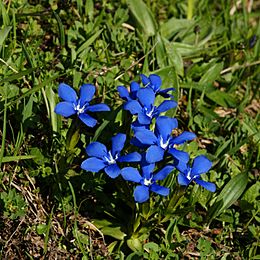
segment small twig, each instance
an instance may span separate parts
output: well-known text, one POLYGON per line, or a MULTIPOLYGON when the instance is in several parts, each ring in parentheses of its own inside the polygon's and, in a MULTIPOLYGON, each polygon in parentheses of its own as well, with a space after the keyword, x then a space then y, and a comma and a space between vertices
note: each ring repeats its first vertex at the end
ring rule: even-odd
POLYGON ((0 57, 0 61, 5 64, 8 68, 12 70, 13 72, 18 73, 18 71, 11 66, 4 60, 1 58, 0 57))
POLYGON ((152 52, 158 43, 158 41, 157 41, 148 53, 135 62, 130 66, 121 74, 115 78, 115 81, 122 77, 125 73, 136 65, 148 55, 152 52))
POLYGON ((220 74, 222 75, 234 70, 237 70, 243 68, 254 66, 260 64, 260 60, 256 61, 252 63, 247 63, 240 65, 229 67, 223 70, 222 70, 220 74))
POLYGON ((22 218, 22 219, 15 230, 11 235, 7 241, 6 242, 4 246, 4 248, 7 247, 7 246, 12 239, 14 235, 18 230, 22 223, 24 222, 25 218, 22 218))
MULTIPOLYGON (((1 58, 0 57, 0 61, 4 64, 10 69, 14 72, 16 73, 20 73, 10 65, 4 60, 1 58)), ((29 83, 26 79, 24 75, 23 77, 22 77, 25 83, 29 86, 31 85, 29 83)))

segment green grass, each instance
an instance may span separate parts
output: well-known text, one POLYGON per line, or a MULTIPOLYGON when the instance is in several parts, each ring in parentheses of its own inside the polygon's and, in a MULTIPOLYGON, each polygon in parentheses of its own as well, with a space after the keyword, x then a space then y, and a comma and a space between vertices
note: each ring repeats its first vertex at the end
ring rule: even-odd
MULTIPOLYGON (((185 257, 195 259, 259 259, 259 223, 260 219, 259 190, 260 135, 259 130, 260 34, 258 1, 242 1, 236 6, 234 1, 140 1, 142 0, 108 1, 77 0, 71 1, 41 1, 37 4, 32 1, 19 0, 0 2, 0 133, 1 141, 0 164, 0 254, 3 259, 23 258, 34 259, 41 256, 51 259, 59 258, 110 259, 181 259, 185 257), (128 86, 131 81, 139 80, 139 73, 149 74, 156 73, 161 76, 164 88, 172 87, 176 89, 175 97, 179 104, 177 109, 166 114, 178 118, 179 129, 193 131, 198 138, 185 147, 192 157, 203 154, 213 161, 213 167, 207 179, 217 184, 217 192, 213 194, 194 185, 186 190, 170 195, 172 206, 165 210, 166 201, 155 197, 147 204, 136 206, 131 196, 131 187, 120 180, 116 182, 110 180, 103 174, 93 174, 82 171, 79 164, 87 157, 83 149, 92 139, 109 144, 109 138, 118 131, 129 131, 125 114, 120 112, 121 101, 116 88, 120 85, 128 86), (100 124, 94 129, 82 127, 75 133, 72 119, 65 120, 54 113, 54 107, 60 101, 57 92, 59 82, 65 82, 78 90, 82 83, 91 83, 97 87, 99 100, 108 104, 113 109, 110 114, 100 114, 99 119, 100 124), (161 205, 155 211, 155 205, 161 205)), ((175 186, 175 176, 164 181, 169 186, 175 186)))

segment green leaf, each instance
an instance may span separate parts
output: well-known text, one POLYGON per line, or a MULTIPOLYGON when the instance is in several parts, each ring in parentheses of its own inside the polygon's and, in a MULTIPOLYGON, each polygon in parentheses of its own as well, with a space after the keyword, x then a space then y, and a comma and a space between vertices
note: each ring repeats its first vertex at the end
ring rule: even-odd
POLYGON ((6 156, 2 158, 2 163, 12 162, 15 161, 23 160, 34 159, 38 157, 35 155, 21 155, 19 156, 6 156))
POLYGON ((35 96, 31 95, 28 102, 25 106, 22 113, 23 114, 22 123, 24 123, 26 119, 30 118, 32 115, 33 101, 34 97, 35 96))
POLYGON ((128 0, 126 1, 128 5, 130 10, 134 17, 137 22, 138 25, 147 36, 153 36, 156 34, 157 26, 157 25, 154 18, 152 13, 150 10, 142 0, 128 0))
MULTIPOLYGON (((200 53, 203 49, 201 47, 197 47, 193 45, 188 44, 179 42, 172 42, 168 44, 173 46, 176 50, 182 57, 188 57, 192 55, 199 55, 200 53)), ((166 47, 167 49, 167 46, 166 47)))
POLYGON ((169 60, 170 65, 173 65, 177 73, 178 74, 182 76, 184 75, 184 68, 183 61, 182 57, 180 53, 177 49, 175 45, 171 44, 167 44, 167 53, 169 60))
POLYGON ((57 115, 54 111, 55 107, 58 102, 58 98, 56 94, 54 92, 51 86, 49 85, 47 85, 45 89, 46 97, 48 101, 49 112, 49 116, 51 121, 51 124, 53 132, 58 132, 60 131, 61 123, 61 117, 57 115))
POLYGON ((104 227, 100 229, 103 234, 106 235, 113 237, 119 240, 123 240, 126 235, 124 232, 122 232, 120 227, 119 227, 108 226, 104 227))
POLYGON ((92 21, 94 16, 94 5, 93 0, 86 0, 85 9, 85 14, 88 16, 90 21, 92 21))
POLYGON ((209 218, 210 222, 212 220, 220 214, 222 213, 234 203, 241 196, 245 189, 247 185, 248 179, 248 177, 246 173, 240 173, 231 179, 225 186, 217 197, 216 200, 212 206, 209 210, 209 218))
POLYGON ((127 240, 127 244, 129 248, 133 251, 138 251, 136 252, 140 251, 138 252, 142 251, 142 244, 138 238, 131 238, 127 240))
POLYGON ((10 76, 5 78, 0 81, 0 85, 6 82, 10 82, 18 79, 22 77, 31 73, 37 69, 35 68, 30 68, 30 69, 17 73, 14 74, 10 76))
POLYGON ((150 243, 146 243, 143 248, 145 249, 143 250, 145 250, 149 253, 151 251, 158 252, 160 248, 159 245, 153 242, 148 242, 150 243))
POLYGON ((47 225, 45 224, 38 224, 36 228, 36 231, 38 235, 41 235, 46 233, 47 231, 47 225))
POLYGON ((236 101, 236 99, 230 94, 219 90, 215 90, 215 91, 208 93, 207 92, 205 93, 207 97, 213 101, 217 104, 224 107, 235 107, 237 106, 236 101))
POLYGON ((166 67, 168 65, 167 58, 167 54, 165 48, 164 43, 160 35, 161 34, 157 34, 156 39, 156 44, 157 42, 156 46, 155 51, 156 49, 156 56, 159 67, 162 68, 166 67))
POLYGON ((53 14, 57 22, 59 30, 59 37, 60 35, 59 42, 60 40, 60 45, 63 46, 65 45, 65 34, 64 27, 60 18, 58 14, 54 11, 53 10, 53 14))
POLYGON ((80 46, 76 53, 78 55, 88 48, 99 36, 103 30, 104 29, 101 29, 98 31, 93 35, 84 43, 80 46))
POLYGON ((194 26, 195 22, 196 21, 193 21, 185 19, 178 19, 174 17, 173 17, 167 21, 160 26, 160 29, 162 36, 168 39, 172 38, 175 34, 182 30, 187 30, 187 28, 194 26))
POLYGON ((12 28, 11 26, 7 26, 0 30, 0 51, 2 47, 4 42, 7 37, 9 33, 12 28))
POLYGON ((201 78, 199 82, 199 84, 209 84, 210 82, 212 85, 214 81, 220 76, 220 72, 222 71, 224 63, 222 62, 220 63, 213 63, 211 66, 204 74, 201 78))
POLYGON ((257 182, 251 186, 245 193, 242 199, 245 200, 250 203, 254 203, 260 195, 260 182, 257 182))

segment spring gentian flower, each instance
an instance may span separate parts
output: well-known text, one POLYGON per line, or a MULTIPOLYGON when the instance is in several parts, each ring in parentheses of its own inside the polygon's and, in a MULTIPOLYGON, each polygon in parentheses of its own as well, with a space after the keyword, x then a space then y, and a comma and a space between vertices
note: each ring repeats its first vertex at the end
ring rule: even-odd
POLYGON ((171 165, 167 165, 157 173, 155 174, 152 173, 154 169, 155 165, 156 164, 146 164, 148 165, 142 167, 142 176, 136 168, 130 167, 126 167, 121 170, 121 174, 124 179, 128 181, 132 181, 133 182, 141 184, 137 186, 134 191, 134 198, 136 202, 141 203, 147 201, 149 198, 149 191, 151 191, 163 196, 165 196, 169 195, 169 188, 161 186, 156 183, 156 181, 165 179, 172 171, 175 167, 171 165))
POLYGON ((137 92, 140 88, 140 85, 136 82, 131 82, 130 87, 130 92, 128 91, 126 87, 122 86, 118 86, 117 89, 121 98, 127 101, 134 100, 138 99, 137 98, 137 92))
POLYGON ((141 160, 141 155, 136 152, 130 153, 126 155, 120 155, 125 143, 126 139, 126 135, 121 133, 120 133, 113 137, 112 138, 112 149, 108 151, 105 145, 99 142, 92 142, 87 146, 86 151, 90 157, 81 163, 81 168, 87 171, 97 172, 104 169, 105 173, 112 178, 116 178, 120 173, 120 169, 116 162, 137 162, 141 160))
POLYGON ((182 144, 185 142, 193 139, 197 136, 190 132, 184 132, 178 136, 172 136, 172 130, 178 127, 178 123, 176 119, 163 116, 157 118, 156 122, 155 131, 154 133, 148 129, 142 128, 135 128, 135 138, 143 145, 149 145, 146 154, 146 158, 147 162, 152 163, 160 161, 163 159, 165 152, 169 152, 177 161, 182 161, 187 163, 189 159, 189 155, 185 152, 177 150, 174 146, 182 144))
POLYGON ((137 115, 138 117, 138 122, 143 125, 148 125, 152 122, 150 121, 154 118, 157 118, 160 114, 161 113, 166 111, 177 106, 176 102, 172 100, 166 100, 161 103, 158 107, 154 106, 155 96, 155 94, 153 90, 149 88, 144 88, 137 91, 137 95, 138 101, 136 100, 131 100, 125 104, 124 108, 125 110, 129 110, 132 115, 137 115))
POLYGON ((180 185, 187 186, 193 181, 200 185, 206 189, 212 192, 215 192, 216 188, 215 184, 210 182, 207 182, 202 180, 200 175, 204 173, 208 172, 212 165, 212 162, 205 157, 204 155, 199 155, 201 156, 198 156, 194 159, 192 167, 182 162, 178 163, 176 167, 180 172, 178 176, 178 182, 180 185))
POLYGON ((85 124, 90 127, 94 127, 98 121, 86 113, 88 112, 109 111, 111 110, 107 105, 102 103, 100 104, 90 105, 89 103, 92 99, 95 93, 95 87, 90 84, 83 84, 80 89, 80 97, 78 97, 74 89, 73 89, 68 85, 64 83, 59 84, 58 92, 59 96, 64 100, 56 105, 55 109, 55 113, 59 114, 65 117, 68 117, 72 115, 77 114, 80 120, 85 124))
POLYGON ((157 74, 152 74, 148 77, 144 76, 146 75, 141 74, 141 79, 144 86, 147 87, 151 88, 155 93, 156 95, 160 95, 166 98, 170 97, 172 98, 174 97, 170 94, 167 93, 170 91, 176 90, 173 88, 169 88, 161 90, 162 81, 160 77, 161 76, 155 75, 157 74))

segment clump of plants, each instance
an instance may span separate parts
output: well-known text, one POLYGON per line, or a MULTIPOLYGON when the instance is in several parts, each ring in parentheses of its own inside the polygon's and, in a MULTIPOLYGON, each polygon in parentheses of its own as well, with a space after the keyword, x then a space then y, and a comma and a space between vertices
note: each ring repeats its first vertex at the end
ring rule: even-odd
MULTIPOLYGON (((124 126, 125 132, 115 132, 107 145, 95 140, 87 144, 86 149, 87 158, 81 163, 81 167, 88 174, 93 173, 97 174, 104 173, 115 181, 115 185, 121 185, 119 192, 129 193, 123 195, 124 204, 132 206, 132 213, 129 217, 128 230, 119 234, 127 238, 127 245, 134 250, 141 248, 142 243, 148 238, 148 234, 153 230, 158 228, 158 223, 162 223, 171 219, 173 213, 178 215, 175 209, 181 198, 185 193, 185 188, 194 183, 199 185, 212 192, 216 191, 216 185, 204 179, 203 174, 207 173, 212 166, 212 162, 204 155, 199 155, 192 159, 185 149, 185 145, 197 137, 194 133, 187 131, 177 134, 178 124, 177 119, 164 115, 168 110, 176 108, 177 104, 172 94, 173 88, 161 89, 162 81, 159 75, 153 74, 148 77, 141 74, 141 83, 134 81, 130 83, 130 87, 121 86, 117 88, 120 96, 124 102, 117 113, 127 110, 128 125, 124 126), (129 199, 134 198, 135 203, 129 203, 129 199), (156 102, 159 96, 161 101, 156 102), (147 225, 146 221, 150 222, 151 218, 151 223, 147 225)), ((56 105, 55 112, 65 117, 74 117, 71 126, 80 119, 82 123, 91 128, 97 124, 94 114, 101 111, 110 111, 109 107, 103 103, 93 104, 91 101, 95 94, 95 87, 90 84, 83 84, 80 88, 78 96, 75 90, 65 83, 61 83, 58 89, 58 94, 64 100, 56 105)), ((74 134, 78 135, 79 131, 74 127, 74 132, 66 137, 73 139, 74 134)), ((105 129, 102 134, 106 136, 105 129)), ((113 235, 113 229, 110 235, 113 235)))

